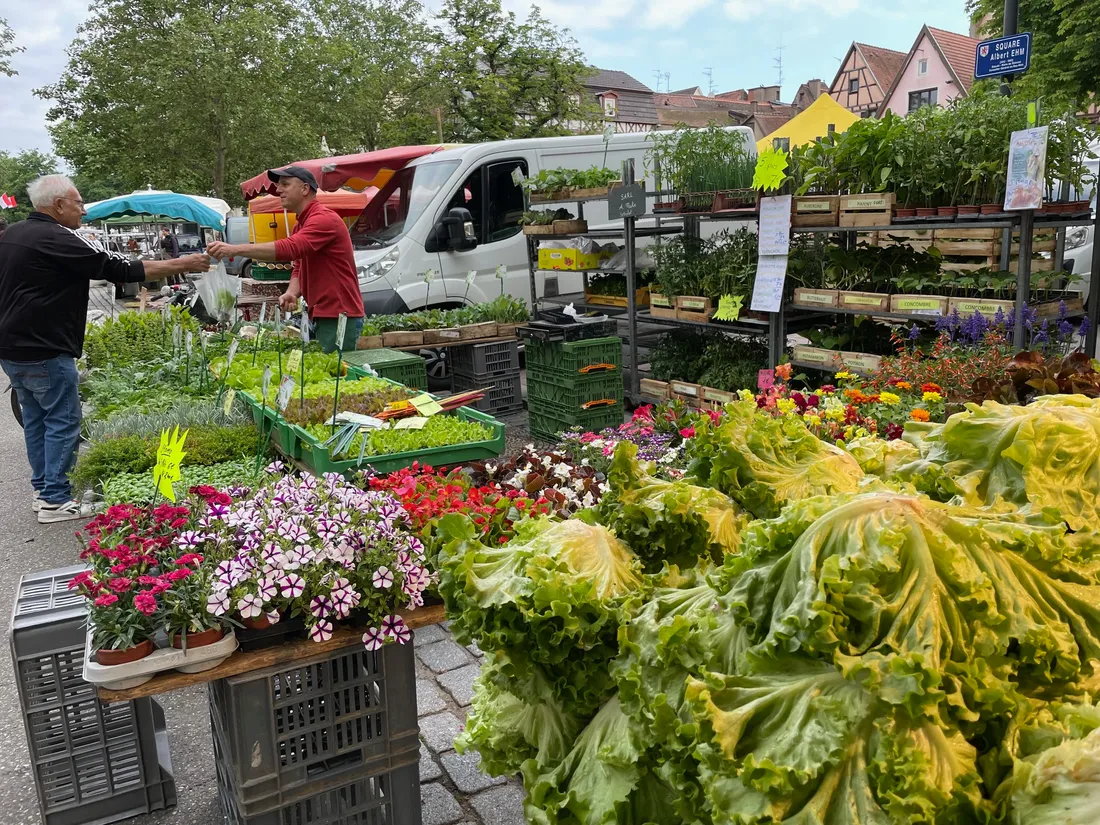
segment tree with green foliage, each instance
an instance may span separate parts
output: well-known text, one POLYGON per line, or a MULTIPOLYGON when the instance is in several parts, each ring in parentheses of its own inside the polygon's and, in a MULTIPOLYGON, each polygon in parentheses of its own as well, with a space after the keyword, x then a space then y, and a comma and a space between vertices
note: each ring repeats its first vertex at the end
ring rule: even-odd
POLYGON ((11 68, 10 58, 16 54, 24 51, 24 47, 18 46, 14 44, 15 38, 14 33, 5 19, 0 18, 0 75, 11 77, 18 74, 15 70, 11 68))
POLYGON ((586 99, 583 79, 592 72, 569 31, 553 27, 534 6, 526 20, 520 22, 514 13, 503 11, 500 0, 445 0, 437 17, 437 73, 441 102, 444 139, 470 142, 567 134, 575 123, 588 123, 592 118, 592 106, 586 99))
POLYGON ((10 224, 26 218, 33 209, 27 191, 27 185, 39 176, 58 173, 57 160, 51 156, 35 150, 24 150, 16 154, 0 151, 0 193, 6 193, 16 198, 16 208, 0 210, 0 216, 10 224))
POLYGON ((303 100, 313 114, 312 122, 322 130, 334 154, 368 151, 395 145, 427 143, 436 139, 436 120, 428 67, 433 57, 433 33, 426 22, 418 0, 311 0, 306 25, 307 35, 300 45, 308 54, 307 60, 323 72, 320 84, 303 100))
POLYGON ((301 106, 316 75, 300 62, 301 10, 293 0, 93 0, 89 17, 68 49, 69 62, 59 82, 35 92, 57 102, 48 114, 56 150, 80 172, 102 180, 117 177, 127 190, 150 186, 211 195, 241 203, 237 182, 287 160, 315 153, 321 132, 312 129, 301 106))
MULTIPOLYGON (((1100 19, 1100 0, 1019 0, 1019 31, 1032 33, 1032 53, 1030 69, 1016 78, 1012 84, 1014 92, 1032 97, 1049 97, 1062 102, 1074 101, 1081 109, 1086 109, 1100 89, 1100 37, 1097 33, 1100 19)), ((976 21, 990 16, 981 36, 995 37, 1003 31, 1004 13, 1004 0, 968 0, 966 7, 976 21)))

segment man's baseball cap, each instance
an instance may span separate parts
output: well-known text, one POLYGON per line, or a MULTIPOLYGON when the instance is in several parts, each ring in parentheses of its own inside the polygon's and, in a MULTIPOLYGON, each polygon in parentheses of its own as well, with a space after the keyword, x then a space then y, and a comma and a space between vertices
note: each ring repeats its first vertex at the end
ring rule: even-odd
POLYGON ((318 185, 314 176, 311 172, 303 167, 291 165, 282 169, 274 169, 268 170, 267 174, 270 180, 276 182, 283 177, 292 177, 300 180, 306 183, 314 191, 318 191, 318 185))

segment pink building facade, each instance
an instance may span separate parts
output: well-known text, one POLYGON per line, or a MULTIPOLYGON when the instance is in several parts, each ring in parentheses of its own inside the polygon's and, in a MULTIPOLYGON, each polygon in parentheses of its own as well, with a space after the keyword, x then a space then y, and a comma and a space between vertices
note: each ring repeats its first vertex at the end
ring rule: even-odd
POLYGON ((888 111, 903 116, 925 105, 945 106, 953 99, 967 94, 973 81, 975 51, 978 41, 966 36, 924 26, 879 108, 880 115, 888 111))

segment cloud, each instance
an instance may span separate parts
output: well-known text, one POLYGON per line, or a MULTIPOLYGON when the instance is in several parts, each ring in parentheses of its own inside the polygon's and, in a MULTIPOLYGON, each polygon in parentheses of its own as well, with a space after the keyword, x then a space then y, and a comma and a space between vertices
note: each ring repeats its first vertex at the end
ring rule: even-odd
POLYGON ((643 16, 644 24, 649 28, 664 28, 677 29, 686 24, 691 16, 711 5, 713 0, 648 0, 643 16))
MULTIPOLYGON (((862 0, 788 0, 784 7, 784 13, 802 11, 816 13, 823 13, 831 17, 844 17, 860 9, 862 5, 862 0)), ((767 14, 772 7, 754 0, 725 0, 724 11, 732 20, 747 21, 767 14)))

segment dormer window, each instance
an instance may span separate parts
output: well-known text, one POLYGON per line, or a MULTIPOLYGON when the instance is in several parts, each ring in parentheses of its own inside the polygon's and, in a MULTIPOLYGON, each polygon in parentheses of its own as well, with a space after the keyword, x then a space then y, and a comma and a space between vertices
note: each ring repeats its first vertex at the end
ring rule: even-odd
POLYGON ((617 95, 611 92, 607 92, 600 96, 600 100, 603 108, 604 117, 614 119, 617 115, 617 95))

